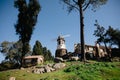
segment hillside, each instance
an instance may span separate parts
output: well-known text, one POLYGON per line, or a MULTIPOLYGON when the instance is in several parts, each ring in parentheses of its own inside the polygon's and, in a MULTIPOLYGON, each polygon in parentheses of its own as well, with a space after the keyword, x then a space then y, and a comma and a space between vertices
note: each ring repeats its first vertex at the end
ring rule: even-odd
POLYGON ((120 62, 96 62, 88 63, 84 65, 83 63, 78 61, 79 62, 66 62, 67 66, 65 68, 52 72, 40 74, 35 74, 31 72, 28 71, 28 69, 21 70, 17 69, 12 70, 2 71, 0 73, 0 80, 9 80, 10 77, 16 77, 16 80, 120 80, 120 62))

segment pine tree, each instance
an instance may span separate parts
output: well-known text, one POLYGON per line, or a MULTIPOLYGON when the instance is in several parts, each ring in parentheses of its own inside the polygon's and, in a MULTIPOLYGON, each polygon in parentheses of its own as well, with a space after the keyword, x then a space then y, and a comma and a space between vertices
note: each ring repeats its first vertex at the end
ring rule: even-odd
POLYGON ((97 11, 94 9, 102 5, 106 4, 107 0, 59 0, 61 1, 67 5, 67 8, 69 13, 74 10, 78 10, 79 11, 80 21, 80 38, 81 42, 80 40, 81 46, 81 54, 82 52, 81 61, 82 59, 85 63, 86 58, 85 55, 85 48, 84 33, 84 12, 88 7, 92 7, 92 10, 95 11, 97 11))
POLYGON ((33 48, 33 54, 31 55, 43 55, 42 44, 37 40, 33 48))

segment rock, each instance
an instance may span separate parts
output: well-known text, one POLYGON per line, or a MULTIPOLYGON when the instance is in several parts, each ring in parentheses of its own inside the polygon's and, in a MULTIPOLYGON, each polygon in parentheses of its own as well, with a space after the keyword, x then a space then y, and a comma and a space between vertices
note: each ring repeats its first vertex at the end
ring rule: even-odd
POLYGON ((63 62, 64 61, 63 58, 57 57, 55 57, 54 62, 59 63, 59 62, 63 62))
POLYGON ((9 80, 15 80, 15 77, 10 77, 9 80))
POLYGON ((113 62, 120 62, 120 58, 119 57, 115 57, 110 60, 113 62))
POLYGON ((55 71, 55 69, 53 68, 51 68, 51 71, 55 71))
POLYGON ((30 71, 29 70, 25 71, 29 73, 30 71))
POLYGON ((64 63, 58 63, 54 64, 53 68, 56 70, 59 69, 63 68, 67 65, 64 63))
POLYGON ((66 65, 65 63, 57 63, 55 64, 51 64, 43 65, 35 68, 35 70, 34 68, 32 72, 35 73, 39 74, 46 73, 54 71, 58 69, 64 68, 66 65))
POLYGON ((41 69, 37 69, 33 70, 33 74, 34 73, 40 74, 45 73, 45 69, 43 68, 39 68, 41 69))
POLYGON ((25 70, 25 68, 21 67, 20 70, 25 70))
POLYGON ((71 57, 70 60, 74 61, 78 61, 79 59, 79 57, 71 57))
POLYGON ((51 72, 50 67, 49 66, 45 66, 44 70, 45 68, 45 72, 51 72))
POLYGON ((48 63, 50 64, 46 64, 50 67, 54 66, 53 65, 53 64, 48 63))
POLYGON ((56 70, 54 69, 53 68, 46 65, 44 69, 45 69, 45 72, 51 72, 56 70))

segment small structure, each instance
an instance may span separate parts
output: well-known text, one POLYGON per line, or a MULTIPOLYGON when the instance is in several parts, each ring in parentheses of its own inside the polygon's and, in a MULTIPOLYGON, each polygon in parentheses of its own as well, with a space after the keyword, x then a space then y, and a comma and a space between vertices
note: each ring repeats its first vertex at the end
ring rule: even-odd
POLYGON ((41 55, 34 55, 32 56, 28 56, 24 57, 23 62, 23 64, 27 63, 31 63, 35 62, 34 63, 40 64, 44 62, 44 57, 41 55), (32 61, 33 61, 33 62, 32 62, 32 61))

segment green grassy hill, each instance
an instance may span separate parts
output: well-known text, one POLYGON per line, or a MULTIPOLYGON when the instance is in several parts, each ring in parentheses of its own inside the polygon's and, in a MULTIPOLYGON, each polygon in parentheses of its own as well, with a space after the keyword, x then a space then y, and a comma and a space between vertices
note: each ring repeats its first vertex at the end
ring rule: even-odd
POLYGON ((0 74, 0 80, 9 80, 10 77, 16 77, 16 80, 120 80, 120 62, 98 62, 83 64, 84 63, 77 61, 79 62, 66 62, 67 66, 64 68, 57 71, 52 72, 48 73, 40 74, 35 74, 27 71, 27 69, 23 70, 15 69, 16 70, 1 71, 0 74))

